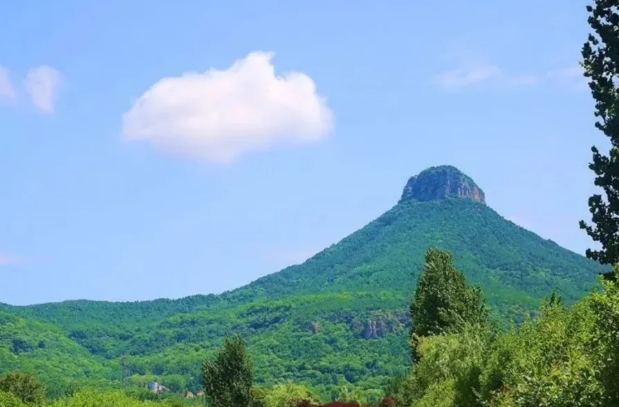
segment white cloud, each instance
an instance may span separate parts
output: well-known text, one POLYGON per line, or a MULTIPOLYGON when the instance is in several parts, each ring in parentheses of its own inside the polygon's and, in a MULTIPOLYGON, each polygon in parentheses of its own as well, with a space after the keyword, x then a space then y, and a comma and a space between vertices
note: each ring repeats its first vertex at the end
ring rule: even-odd
POLYGON ((0 65, 0 98, 4 98, 13 99, 15 96, 15 91, 12 84, 10 79, 8 70, 0 65))
POLYGON ((29 70, 25 82, 25 87, 32 100, 33 104, 40 110, 46 113, 53 113, 61 85, 63 81, 62 74, 58 71, 51 67, 44 65, 29 70))
POLYGON ((150 141, 156 146, 173 152, 214 162, 228 162, 251 150, 265 149, 275 144, 290 141, 318 141, 327 136, 333 125, 333 116, 324 99, 317 94, 315 82, 304 73, 292 72, 277 77, 271 60, 274 54, 265 52, 254 52, 235 62, 226 70, 211 69, 203 73, 186 73, 181 76, 160 79, 138 98, 130 109, 123 116, 123 135, 125 139, 150 141))
POLYGON ((527 74, 514 74, 506 71, 495 65, 489 64, 469 64, 464 67, 443 72, 436 77, 436 82, 444 91, 456 91, 469 86, 491 79, 497 79, 496 84, 502 86, 521 87, 548 84, 558 86, 564 89, 578 90, 587 89, 587 82, 583 75, 582 69, 579 65, 551 70, 546 72, 527 74))
POLYGON ((442 72, 436 76, 436 82, 443 90, 450 91, 456 91, 460 89, 501 75, 502 73, 501 69, 494 65, 488 64, 467 64, 462 67, 442 72))
POLYGON ((493 63, 469 46, 460 43, 452 46, 451 50, 438 57, 443 63, 450 64, 450 68, 441 72, 434 77, 434 84, 444 91, 453 92, 485 82, 492 81, 492 85, 503 89, 539 86, 554 86, 566 90, 578 90, 587 89, 587 82, 583 75, 582 67, 577 64, 555 69, 544 71, 514 72, 502 66, 493 63))

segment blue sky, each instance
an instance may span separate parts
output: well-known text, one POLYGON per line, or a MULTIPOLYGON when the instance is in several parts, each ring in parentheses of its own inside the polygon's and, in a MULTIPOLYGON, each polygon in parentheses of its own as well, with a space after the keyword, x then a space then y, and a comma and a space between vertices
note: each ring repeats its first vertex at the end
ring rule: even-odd
POLYGON ((234 288, 304 259, 368 223, 396 203, 407 178, 432 165, 453 164, 472 177, 485 190, 488 204, 506 217, 581 254, 591 243, 578 227, 578 220, 588 217, 586 200, 592 192, 592 174, 587 168, 592 143, 604 147, 605 139, 593 128, 593 102, 578 68, 580 47, 587 34, 585 3, 576 0, 518 1, 371 2, 193 1, 23 1, 4 7, 0 47, 0 276, 0 302, 23 304, 71 299, 137 300, 215 292, 234 288))

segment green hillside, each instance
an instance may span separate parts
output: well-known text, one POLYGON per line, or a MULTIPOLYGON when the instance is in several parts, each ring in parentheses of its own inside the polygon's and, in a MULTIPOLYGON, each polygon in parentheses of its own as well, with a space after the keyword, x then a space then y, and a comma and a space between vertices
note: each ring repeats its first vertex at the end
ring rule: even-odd
POLYGON ((110 377, 110 369, 116 369, 114 377, 121 378, 120 359, 124 361, 126 379, 137 383, 154 376, 174 390, 197 387, 201 359, 218 345, 224 336, 238 332, 246 338, 254 361, 258 382, 271 383, 291 380, 309 384, 326 396, 341 386, 352 385, 376 393, 384 381, 407 368, 409 355, 405 338, 409 323, 407 311, 426 248, 434 246, 451 251, 458 266, 472 283, 480 285, 494 312, 502 321, 519 320, 538 307, 541 299, 555 289, 569 302, 577 299, 594 286, 596 274, 603 270, 599 265, 536 235, 503 218, 486 205, 483 191, 468 177, 451 166, 430 168, 409 180, 398 204, 368 225, 298 266, 293 266, 222 295, 194 296, 182 299, 127 303, 77 301, 21 307, 2 306, 3 312, 20 317, 16 321, 33 327, 24 338, 24 351, 11 352, 12 340, 0 330, 0 372, 22 366, 41 372, 46 378, 87 376, 91 379, 110 377), (36 347, 45 323, 58 346, 47 348, 36 347), (66 360, 62 368, 74 372, 58 371, 55 360, 66 360))
POLYGON ((114 378, 114 369, 102 358, 93 355, 77 343, 68 338, 63 330, 52 324, 44 323, 31 319, 22 318, 10 313, 0 312, 0 364, 3 372, 16 370, 32 372, 36 372, 38 377, 46 382, 51 394, 62 392, 64 387, 68 387, 76 383, 95 383, 101 381, 108 381, 114 378))

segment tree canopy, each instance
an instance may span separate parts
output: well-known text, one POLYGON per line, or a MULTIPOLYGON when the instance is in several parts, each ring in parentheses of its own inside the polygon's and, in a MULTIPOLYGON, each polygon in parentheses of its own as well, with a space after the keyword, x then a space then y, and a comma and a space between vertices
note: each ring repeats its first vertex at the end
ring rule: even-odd
POLYGON ((222 407, 248 407, 252 401, 251 391, 253 380, 251 363, 245 347, 245 343, 240 336, 235 336, 230 338, 225 338, 222 347, 216 354, 214 359, 205 359, 203 366, 203 384, 205 392, 213 406, 222 407))
POLYGON ((419 278, 413 302, 410 306, 410 312, 412 321, 411 334, 414 361, 417 357, 415 346, 416 338, 445 333, 455 332, 468 323, 485 325, 488 317, 488 312, 479 287, 468 287, 464 274, 456 268, 452 256, 449 252, 433 248, 429 248, 425 255, 425 264, 419 278))
POLYGON ((586 256, 603 264, 614 264, 619 262, 619 16, 618 12, 619 0, 595 0, 593 4, 586 7, 589 13, 588 22, 593 31, 589 36, 582 49, 584 74, 589 80, 589 86, 595 102, 595 115, 598 119, 594 125, 609 139, 610 149, 607 156, 596 147, 592 147, 592 161, 588 167, 596 174, 594 184, 604 190, 604 197, 600 194, 595 194, 590 197, 588 203, 592 218, 592 225, 581 221, 580 225, 594 241, 599 242, 603 248, 597 250, 587 249, 586 256))

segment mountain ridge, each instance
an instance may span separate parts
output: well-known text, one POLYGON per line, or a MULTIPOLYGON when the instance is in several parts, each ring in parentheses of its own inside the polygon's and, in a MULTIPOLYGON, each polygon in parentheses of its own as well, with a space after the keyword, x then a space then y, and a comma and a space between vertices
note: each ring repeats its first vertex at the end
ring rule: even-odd
MULTIPOLYGON (((98 380, 125 356, 126 368, 135 381, 157 378, 173 388, 198 386, 200 360, 215 348, 226 334, 238 333, 247 339, 259 383, 273 383, 288 380, 308 384, 325 395, 341 385, 354 385, 369 391, 377 390, 387 378, 407 367, 406 335, 409 324, 407 311, 427 247, 436 247, 451 251, 457 266, 471 283, 480 285, 495 315, 504 322, 521 320, 536 310, 541 300, 555 289, 568 302, 574 301, 595 286, 597 275, 603 267, 504 218, 485 203, 485 195, 472 179, 450 166, 431 167, 412 178, 414 185, 402 191, 407 197, 360 229, 325 249, 301 264, 288 267, 221 294, 196 295, 173 300, 167 299, 131 302, 111 302, 79 300, 0 309, 24 319, 51 324, 72 342, 92 355, 93 360, 82 361, 99 366, 86 380, 98 380)), ((46 352, 11 354, 11 342, 25 344, 24 349, 32 349, 45 333, 32 331, 31 337, 20 337, 14 329, 11 337, 0 337, 0 371, 6 368, 1 360, 26 360, 29 356, 40 358, 46 352)))
MULTIPOLYGON (((486 206, 485 194, 472 178, 462 172, 453 165, 436 165, 428 168, 409 178, 403 189, 401 196, 397 204, 375 219, 359 229, 361 230, 386 216, 390 215, 395 208, 409 201, 420 203, 422 202, 464 198, 468 198, 486 206)), ((176 298, 163 297, 145 300, 127 301, 117 301, 78 299, 23 305, 15 305, 0 303, 0 307, 16 308, 49 306, 53 304, 63 304, 74 306, 90 303, 123 305, 128 307, 132 304, 155 303, 166 305, 193 300, 201 305, 205 303, 218 303, 217 298, 229 296, 245 287, 258 283, 279 273, 298 268, 319 259, 331 248, 343 242, 348 238, 358 232, 357 231, 344 238, 317 253, 302 263, 288 266, 278 271, 268 274, 239 287, 216 294, 197 294, 176 298)), ((583 258, 580 254, 564 248, 550 239, 545 239, 510 220, 503 217, 491 208, 487 207, 504 220, 540 238, 550 242, 583 258)))

